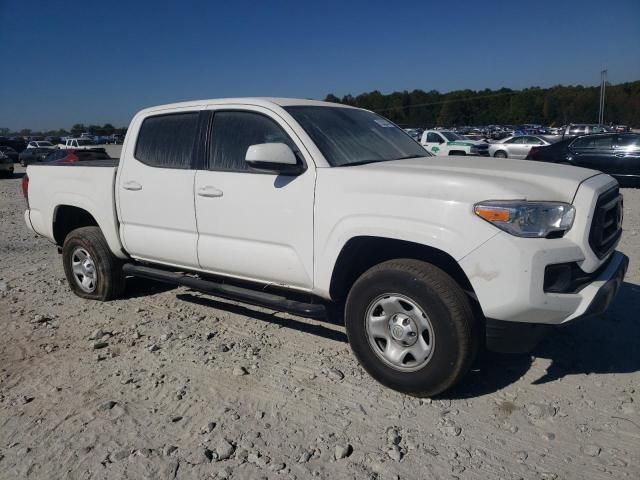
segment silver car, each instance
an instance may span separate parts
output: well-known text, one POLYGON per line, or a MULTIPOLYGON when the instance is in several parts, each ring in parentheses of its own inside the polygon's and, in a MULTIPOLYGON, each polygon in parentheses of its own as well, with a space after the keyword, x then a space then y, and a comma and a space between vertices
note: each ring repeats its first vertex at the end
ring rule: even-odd
POLYGON ((491 157, 506 158, 525 159, 532 147, 537 146, 543 146, 550 145, 550 142, 541 137, 537 136, 524 135, 522 136, 518 136, 510 137, 502 141, 495 143, 489 145, 489 153, 491 157))

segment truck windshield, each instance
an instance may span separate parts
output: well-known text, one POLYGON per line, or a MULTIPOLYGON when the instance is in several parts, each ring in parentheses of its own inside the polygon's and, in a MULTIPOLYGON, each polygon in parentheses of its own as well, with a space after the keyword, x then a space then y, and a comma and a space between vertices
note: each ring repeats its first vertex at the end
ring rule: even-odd
POLYGON ((309 106, 290 106, 284 108, 300 124, 332 166, 345 166, 386 161, 430 156, 425 149, 402 130, 384 118, 371 112, 357 109, 337 107, 309 106))

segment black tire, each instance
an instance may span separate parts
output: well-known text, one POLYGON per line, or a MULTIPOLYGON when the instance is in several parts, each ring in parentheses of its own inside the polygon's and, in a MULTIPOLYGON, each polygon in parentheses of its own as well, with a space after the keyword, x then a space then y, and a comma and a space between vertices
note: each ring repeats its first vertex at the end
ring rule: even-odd
POLYGON ((496 152, 495 151, 494 157, 499 158, 508 158, 507 152, 500 150, 496 152))
POLYGON ((449 156, 466 156, 466 152, 462 151, 450 151, 449 154, 449 156))
POLYGON ((478 324, 468 299, 456 281, 440 269, 429 263, 411 259, 397 259, 384 262, 366 271, 354 284, 347 298, 345 310, 345 325, 351 348, 361 364, 373 378, 385 386, 406 394, 421 397, 434 396, 452 387, 466 374, 474 359, 480 339, 478 324), (399 294, 410 299, 428 316, 433 332, 433 350, 425 364, 415 371, 401 371, 384 362, 374 350, 368 338, 366 323, 370 305, 387 294, 399 294))
POLYGON ((63 262, 65 274, 71 288, 76 295, 83 298, 102 301, 110 300, 121 296, 124 291, 125 279, 122 269, 122 262, 113 255, 99 227, 91 226, 76 229, 69 233, 65 239, 62 251, 63 262), (84 251, 88 253, 93 266, 92 271, 96 276, 91 291, 84 290, 73 270, 73 260, 77 258, 75 253, 84 251))

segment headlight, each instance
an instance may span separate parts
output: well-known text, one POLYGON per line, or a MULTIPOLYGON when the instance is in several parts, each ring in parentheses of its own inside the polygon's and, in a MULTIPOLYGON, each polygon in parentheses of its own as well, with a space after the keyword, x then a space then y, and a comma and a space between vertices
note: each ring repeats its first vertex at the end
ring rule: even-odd
POLYGON ((504 231, 515 236, 533 238, 560 237, 571 228, 575 215, 575 208, 569 204, 557 202, 513 201, 487 201, 479 203, 474 206, 475 214, 504 231))

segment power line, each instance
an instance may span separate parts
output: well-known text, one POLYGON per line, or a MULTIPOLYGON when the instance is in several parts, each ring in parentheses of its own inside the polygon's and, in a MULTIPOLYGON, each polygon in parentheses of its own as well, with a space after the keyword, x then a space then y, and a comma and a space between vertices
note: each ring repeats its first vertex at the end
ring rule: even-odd
POLYGON ((524 92, 504 92, 502 93, 486 95, 478 97, 466 97, 462 98, 425 103, 417 104, 412 104, 405 106, 400 105, 400 106, 391 107, 383 109, 371 110, 377 113, 400 109, 438 105, 442 104, 469 101, 481 100, 485 99, 519 94, 524 92))

